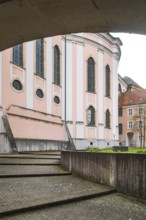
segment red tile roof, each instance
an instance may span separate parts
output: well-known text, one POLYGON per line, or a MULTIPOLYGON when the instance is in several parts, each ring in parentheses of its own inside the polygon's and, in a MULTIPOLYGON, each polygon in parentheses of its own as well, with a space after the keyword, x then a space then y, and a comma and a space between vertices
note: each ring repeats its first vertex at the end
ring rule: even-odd
POLYGON ((140 89, 142 90, 133 91, 129 91, 122 93, 119 94, 119 106, 137 105, 138 104, 146 104, 146 89, 140 89))

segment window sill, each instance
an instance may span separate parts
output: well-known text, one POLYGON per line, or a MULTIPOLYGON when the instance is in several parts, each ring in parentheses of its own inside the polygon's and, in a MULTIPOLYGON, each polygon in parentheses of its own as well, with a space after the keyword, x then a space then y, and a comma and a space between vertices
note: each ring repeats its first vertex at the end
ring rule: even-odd
POLYGON ((86 127, 95 128, 96 128, 96 125, 86 125, 86 127))
POLYGON ((57 84, 53 82, 52 84, 60 88, 62 88, 62 86, 57 84))
POLYGON ((88 91, 86 91, 86 93, 94 94, 98 94, 96 92, 88 91))
POLYGON ((10 63, 24 70, 26 70, 26 68, 25 68, 21 65, 15 63, 11 61, 10 62, 10 63))
POLYGON ((105 96, 105 98, 111 99, 111 97, 109 96, 105 96))
POLYGON ((36 73, 34 73, 34 75, 44 80, 45 80, 47 79, 43 76, 41 76, 36 73))

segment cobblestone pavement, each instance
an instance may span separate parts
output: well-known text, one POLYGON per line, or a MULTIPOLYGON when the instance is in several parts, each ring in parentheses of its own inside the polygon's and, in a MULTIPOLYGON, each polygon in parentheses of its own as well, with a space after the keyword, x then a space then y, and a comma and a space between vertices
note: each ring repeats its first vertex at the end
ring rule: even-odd
POLYGON ((47 164, 45 165, 50 164, 60 164, 60 159, 54 159, 56 160, 52 159, 45 159, 47 158, 43 159, 34 159, 36 158, 32 159, 26 158, 27 159, 19 158, 0 158, 0 165, 3 164, 27 164, 25 165, 30 164, 34 165, 32 164, 38 164, 40 165, 47 164))
POLYGON ((43 204, 48 203, 55 202, 59 200, 63 200, 70 199, 81 196, 110 191, 113 188, 100 185, 69 175, 70 176, 65 176, 43 177, 36 177, 30 178, 26 177, 20 178, 8 178, 0 179, 0 213, 6 211, 16 209, 43 204))
POLYGON ((52 165, 44 166, 24 165, 26 166, 20 165, 22 166, 18 165, 9 166, 11 165, 4 166, 6 165, 0 165, 0 178, 1 176, 14 175, 26 175, 30 174, 28 175, 38 174, 38 175, 42 174, 46 175, 44 174, 61 174, 70 173, 68 172, 63 170, 61 166, 62 165, 55 165, 57 166, 52 165))
POLYGON ((0 155, 0 219, 5 220, 78 220, 146 220, 146 202, 116 193, 92 199, 71 202, 70 200, 74 198, 79 199, 89 195, 95 195, 110 192, 113 188, 100 185, 82 179, 71 175, 65 176, 60 175, 52 176, 32 177, 2 178, 2 175, 7 175, 11 174, 14 175, 33 174, 58 173, 64 172, 61 168, 61 166, 56 164, 60 163, 59 155, 57 155, 57 160, 55 155, 52 155, 50 160, 50 155, 47 155, 41 151, 42 154, 36 154, 34 153, 22 155, 6 155, 4 156, 0 155), (37 208, 38 209, 24 210, 19 213, 9 214, 5 212, 12 211, 31 207, 37 208), (49 207, 49 205, 54 204, 56 201, 58 205, 49 207), (66 203, 63 205, 59 205, 58 201, 66 203), (5 213, 8 217, 1 217, 5 213), (48 165, 54 163, 54 165, 48 165), (19 166, 15 164, 21 164, 19 166), (43 208, 40 208, 41 204, 43 208), (7 165, 12 164, 14 165, 7 165))
POLYGON ((0 219, 4 220, 66 220, 120 220, 145 220, 146 218, 146 203, 142 203, 141 201, 128 197, 118 194, 110 194, 112 195, 107 195, 102 197, 86 200, 79 202, 70 203, 65 205, 59 205, 59 206, 30 211, 19 214, 11 215, 13 216, 3 217, 0 219))

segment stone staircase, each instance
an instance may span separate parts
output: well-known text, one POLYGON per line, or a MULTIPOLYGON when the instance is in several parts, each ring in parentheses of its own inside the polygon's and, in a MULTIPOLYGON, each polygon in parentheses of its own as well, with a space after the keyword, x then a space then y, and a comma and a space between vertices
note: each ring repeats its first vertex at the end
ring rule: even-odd
POLYGON ((95 197, 105 195, 116 192, 116 190, 110 187, 99 185, 74 176, 69 172, 62 169, 60 162, 60 152, 32 152, 30 153, 24 152, 20 154, 6 155, 0 155, 0 216, 9 219, 12 214, 15 217, 19 212, 19 217, 22 214, 27 213, 31 210, 38 210, 45 207, 55 206, 61 204, 68 204, 77 201, 81 201, 95 197))

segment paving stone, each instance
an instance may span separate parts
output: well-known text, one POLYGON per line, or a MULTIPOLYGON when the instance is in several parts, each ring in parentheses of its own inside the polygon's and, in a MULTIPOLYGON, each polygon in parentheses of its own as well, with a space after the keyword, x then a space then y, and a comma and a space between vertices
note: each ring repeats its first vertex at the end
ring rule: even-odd
POLYGON ((0 179, 0 213, 7 211, 12 210, 29 207, 43 204, 66 200, 75 198, 79 198, 81 196, 90 195, 98 193, 109 192, 113 188, 100 185, 72 176, 55 176, 53 177, 46 177, 16 178, 12 178, 0 179))
POLYGON ((11 215, 13 216, 3 217, 0 219, 4 220, 67 220, 121 220, 145 220, 146 218, 146 203, 140 201, 136 199, 118 194, 113 194, 101 197, 78 202, 71 203, 54 207, 45 208, 37 210, 30 211, 19 214, 11 215))
MULTIPOLYGON (((5 220, 66 220, 64 219, 71 220, 146 220, 146 201, 142 201, 131 197, 115 193, 113 194, 92 199, 87 198, 87 196, 93 196, 102 194, 112 192, 113 188, 93 183, 71 175, 67 176, 50 176, 34 177, 0 178, 0 219, 5 220), (60 205, 59 201, 65 203, 64 205, 60 205), (9 211, 15 211, 15 213, 6 213, 9 211), (36 209, 27 210, 33 207, 36 209), (6 217, 2 217, 5 212, 6 217), (81 198, 86 200, 79 201, 81 198), (22 212, 17 213, 18 210, 22 212), (76 202, 73 200, 76 199, 76 202)), ((31 154, 19 155, 0 156, 0 175, 19 175, 40 174, 51 173, 64 172, 61 167, 56 164, 60 162, 59 154, 57 159, 53 158, 49 159, 50 155, 49 156, 42 153, 42 155, 31 152, 31 154), (53 161, 54 166, 50 165, 53 161), (14 164, 21 164, 19 166, 14 164)))

